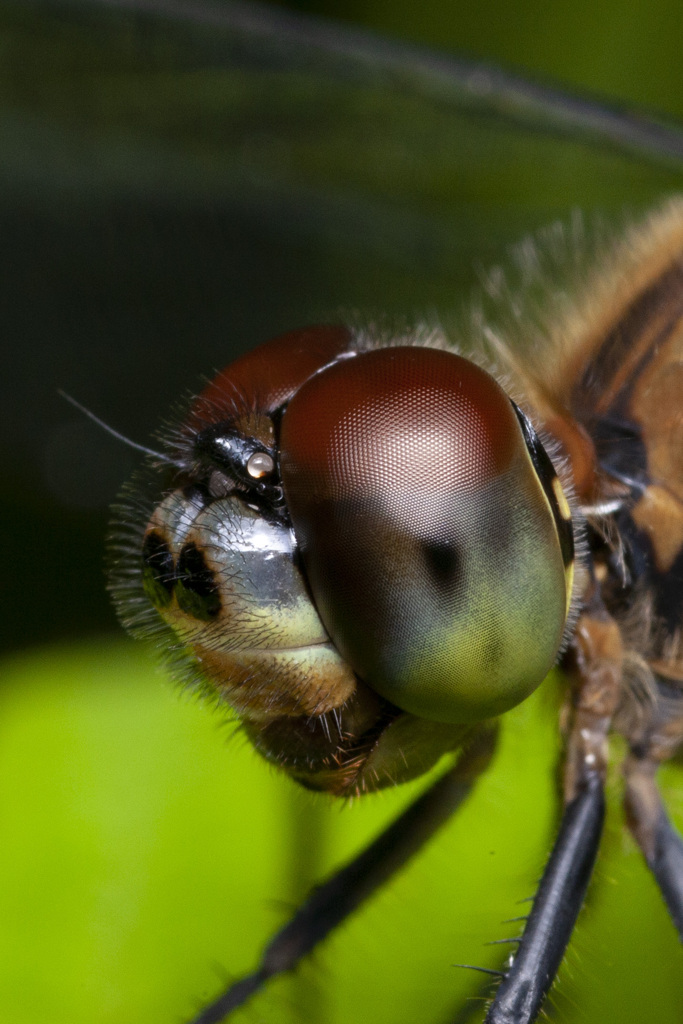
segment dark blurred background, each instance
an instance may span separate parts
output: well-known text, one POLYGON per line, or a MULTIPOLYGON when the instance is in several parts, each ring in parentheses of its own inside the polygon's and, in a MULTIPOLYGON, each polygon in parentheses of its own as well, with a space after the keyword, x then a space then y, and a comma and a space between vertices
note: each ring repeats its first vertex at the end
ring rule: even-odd
MULTIPOLYGON (((0 2, 0 299, 2 368, 0 372, 0 510, 5 541, 0 642, 4 649, 116 628, 104 590, 102 556, 109 504, 138 459, 82 417, 56 394, 62 387, 112 426, 143 442, 176 399, 238 352, 279 331, 339 312, 451 315, 476 278, 476 267, 495 261, 514 238, 578 207, 619 217, 624 210, 639 210, 676 187, 681 174, 560 142, 481 115, 462 118, 448 105, 414 100, 409 83, 394 93, 387 82, 350 85, 340 73, 280 56, 280 66, 201 17, 201 5, 184 4, 186 18, 132 11, 129 5, 0 2)), ((486 59, 683 118, 682 7, 678 2, 514 4, 466 0, 457 4, 310 2, 299 7, 402 39, 486 59)))

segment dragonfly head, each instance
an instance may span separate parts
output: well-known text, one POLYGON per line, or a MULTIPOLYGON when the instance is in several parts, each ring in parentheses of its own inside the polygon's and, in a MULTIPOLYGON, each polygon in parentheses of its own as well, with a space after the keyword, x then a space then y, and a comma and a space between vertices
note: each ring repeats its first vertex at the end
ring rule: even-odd
POLYGON ((402 344, 362 350, 345 329, 319 327, 287 335, 255 350, 218 375, 197 398, 180 433, 174 463, 183 467, 147 522, 143 544, 143 581, 147 599, 193 656, 209 685, 249 719, 320 715, 346 703, 360 681, 400 710, 436 723, 469 723, 496 716, 522 701, 540 684, 558 656, 568 613, 573 552, 571 516, 551 463, 530 423, 487 371, 448 350, 402 344))

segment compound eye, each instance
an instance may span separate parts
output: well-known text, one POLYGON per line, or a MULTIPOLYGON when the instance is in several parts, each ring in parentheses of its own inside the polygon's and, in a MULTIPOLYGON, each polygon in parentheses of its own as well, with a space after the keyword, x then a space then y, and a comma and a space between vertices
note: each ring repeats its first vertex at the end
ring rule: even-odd
POLYGON ((359 677, 400 708, 430 720, 449 722, 475 721, 501 713, 523 700, 542 680, 554 662, 563 635, 567 610, 567 577, 553 512, 537 475, 511 402, 492 377, 470 362, 446 351, 398 347, 371 351, 337 363, 311 378, 292 398, 282 418, 280 467, 285 495, 310 587, 319 613, 335 645, 359 677))

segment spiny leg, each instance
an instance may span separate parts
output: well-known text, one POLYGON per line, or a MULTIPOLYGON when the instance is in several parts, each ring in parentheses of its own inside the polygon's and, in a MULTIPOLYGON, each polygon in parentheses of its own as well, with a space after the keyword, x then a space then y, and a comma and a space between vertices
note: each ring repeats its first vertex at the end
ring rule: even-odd
POLYGON ((192 1019, 191 1024, 217 1024, 251 997, 273 976, 290 970, 410 859, 453 814, 470 791, 476 779, 487 766, 495 749, 496 729, 481 729, 453 768, 447 772, 413 803, 359 855, 313 891, 287 924, 276 934, 265 949, 258 967, 253 973, 237 981, 192 1019))
POLYGON ((641 844, 647 863, 657 882, 681 941, 683 942, 683 840, 670 821, 664 807, 661 805, 655 826, 646 844, 641 844))
POLYGON ((486 1018, 487 1024, 520 1024, 534 1020, 559 967, 584 898, 597 852, 604 818, 604 798, 602 781, 597 773, 591 773, 577 796, 565 808, 559 832, 539 886, 525 929, 512 965, 501 984, 486 1018))
POLYGON ((656 772, 662 762, 670 758, 680 746, 683 739, 683 695, 678 687, 673 687, 659 679, 657 687, 657 701, 647 728, 639 734, 631 735, 631 752, 624 765, 624 775, 626 787, 624 800, 628 824, 645 857, 646 862, 657 882, 679 936, 683 942, 683 840, 669 820, 656 783, 656 772))
POLYGON ((620 692, 622 652, 621 638, 617 625, 599 609, 593 616, 584 615, 578 625, 576 637, 577 675, 575 686, 572 728, 569 736, 564 776, 565 802, 560 828, 534 900, 520 943, 485 1019, 485 1024, 530 1024, 536 1017, 557 973, 582 905, 599 846, 605 812, 604 787, 607 753, 607 737, 620 692))

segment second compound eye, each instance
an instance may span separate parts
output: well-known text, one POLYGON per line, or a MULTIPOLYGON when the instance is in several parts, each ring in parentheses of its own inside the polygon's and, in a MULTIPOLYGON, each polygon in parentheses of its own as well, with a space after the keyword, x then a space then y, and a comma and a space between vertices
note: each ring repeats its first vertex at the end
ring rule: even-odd
POLYGON ((362 680, 402 710, 431 721, 449 723, 479 721, 502 713, 521 701, 542 681, 556 658, 566 620, 570 582, 554 516, 531 457, 518 418, 505 392, 489 374, 461 357, 440 349, 395 347, 374 350, 337 363, 313 377, 290 399, 281 423, 281 471, 286 502, 306 575, 319 615, 339 652, 362 680))

